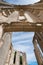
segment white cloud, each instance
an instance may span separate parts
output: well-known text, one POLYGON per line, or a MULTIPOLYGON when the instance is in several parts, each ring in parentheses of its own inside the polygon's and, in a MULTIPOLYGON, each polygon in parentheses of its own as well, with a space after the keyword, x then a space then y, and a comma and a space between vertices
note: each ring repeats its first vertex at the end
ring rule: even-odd
POLYGON ((18 44, 24 43, 27 44, 28 42, 28 45, 31 41, 32 42, 31 38, 30 40, 25 40, 21 41, 23 40, 19 41, 21 40, 14 42, 16 41, 12 41, 13 43, 18 44))
POLYGON ((19 40, 28 38, 32 38, 34 36, 34 32, 32 35, 32 33, 30 34, 24 34, 17 36, 15 36, 11 39, 14 40, 19 40))
POLYGON ((28 52, 28 50, 31 52, 34 48, 32 47, 34 46, 30 46, 20 45, 15 45, 14 49, 19 50, 17 51, 28 52), (30 51, 30 50, 31 50, 31 51, 30 51))

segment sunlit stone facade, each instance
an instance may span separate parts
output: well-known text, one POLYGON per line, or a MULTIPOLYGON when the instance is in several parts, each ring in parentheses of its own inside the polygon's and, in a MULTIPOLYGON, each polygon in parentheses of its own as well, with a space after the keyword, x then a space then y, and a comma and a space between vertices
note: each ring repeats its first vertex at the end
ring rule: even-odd
POLYGON ((20 62, 20 57, 22 54, 22 60, 21 64, 23 65, 27 65, 26 56, 26 54, 19 51, 16 51, 17 55, 16 53, 16 61, 14 61, 15 57, 14 59, 15 50, 13 48, 11 40, 12 36, 12 33, 10 32, 21 31, 27 31, 25 32, 29 31, 27 32, 33 32, 31 31, 35 32, 35 34, 33 38, 34 50, 37 60, 37 61, 39 65, 43 65, 43 1, 42 0, 39 2, 32 5, 24 5, 26 6, 22 5, 12 5, 2 1, 3 0, 0 0, 0 65, 19 65, 20 64, 19 60, 20 62))
POLYGON ((36 54, 37 61, 39 65, 43 65, 43 33, 41 31, 40 33, 36 32, 33 39, 34 48, 35 56, 36 54))

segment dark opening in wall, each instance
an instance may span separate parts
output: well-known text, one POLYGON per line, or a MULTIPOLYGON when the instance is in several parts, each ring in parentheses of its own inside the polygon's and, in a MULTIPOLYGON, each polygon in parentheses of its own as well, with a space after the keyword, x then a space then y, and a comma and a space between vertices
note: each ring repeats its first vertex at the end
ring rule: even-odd
POLYGON ((13 62, 15 65, 16 57, 17 52, 15 51, 14 56, 14 60, 13 62))
POLYGON ((20 65, 22 65, 22 56, 20 56, 20 65))

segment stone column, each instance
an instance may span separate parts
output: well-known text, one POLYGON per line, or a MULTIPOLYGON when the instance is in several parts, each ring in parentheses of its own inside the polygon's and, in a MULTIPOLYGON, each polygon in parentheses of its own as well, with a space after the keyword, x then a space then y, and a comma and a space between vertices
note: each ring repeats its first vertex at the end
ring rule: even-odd
POLYGON ((15 52, 13 48, 12 49, 12 50, 10 58, 9 65, 13 65, 14 58, 14 54, 15 52))
POLYGON ((38 44, 35 40, 34 45, 34 50, 36 57, 38 64, 39 65, 43 65, 43 59, 40 51, 37 45, 38 44))
POLYGON ((2 38, 3 32, 3 25, 0 25, 0 48, 2 46, 3 42, 2 38))
POLYGON ((26 54, 24 52, 22 55, 22 59, 23 65, 27 65, 26 56, 26 54))
POLYGON ((18 51, 16 56, 16 60, 15 65, 20 65, 20 52, 18 51))
POLYGON ((3 36, 2 38, 4 42, 2 43, 4 43, 0 49, 0 65, 5 65, 8 54, 11 44, 11 33, 7 33, 7 31, 3 36))

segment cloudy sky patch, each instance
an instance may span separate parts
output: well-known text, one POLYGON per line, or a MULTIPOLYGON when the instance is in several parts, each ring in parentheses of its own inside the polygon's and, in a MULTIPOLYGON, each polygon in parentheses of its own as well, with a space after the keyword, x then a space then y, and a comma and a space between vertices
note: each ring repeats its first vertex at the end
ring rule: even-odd
POLYGON ((10 3, 16 4, 19 5, 23 5, 32 4, 41 0, 4 0, 10 3))

